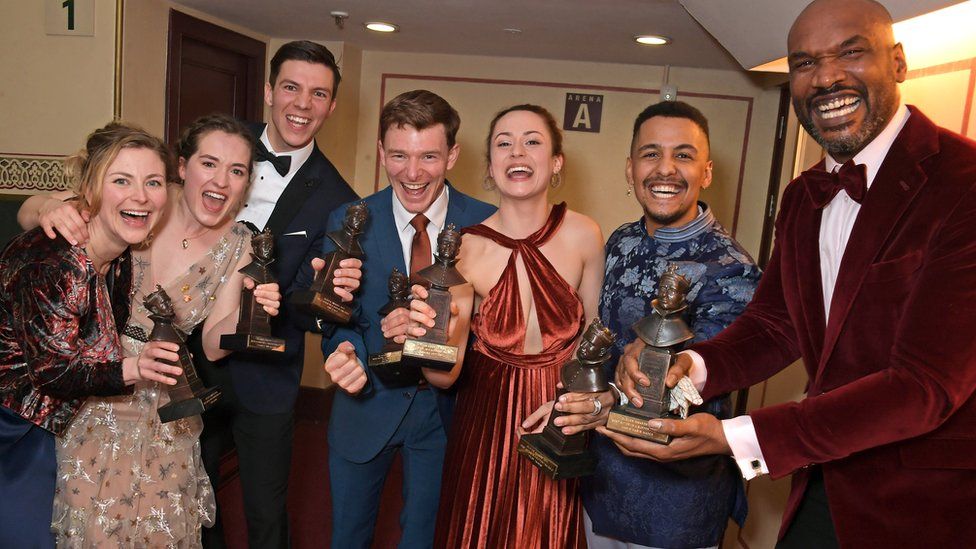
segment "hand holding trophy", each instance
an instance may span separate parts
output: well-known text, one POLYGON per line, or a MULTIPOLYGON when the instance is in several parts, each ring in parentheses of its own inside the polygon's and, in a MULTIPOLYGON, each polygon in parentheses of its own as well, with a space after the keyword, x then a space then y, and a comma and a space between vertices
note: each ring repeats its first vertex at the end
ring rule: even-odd
MULTIPOLYGON (((220 349, 242 352, 280 353, 285 351, 285 340, 271 336, 270 316, 260 303, 254 298, 254 289, 243 288, 241 294, 240 311, 236 334, 222 334, 220 341, 220 349)), ((255 285, 275 282, 274 276, 270 269, 270 265, 273 261, 273 235, 267 227, 263 232, 252 235, 252 262, 238 271, 254 281, 255 285)))
POLYGON ((351 319, 352 305, 344 302, 335 291, 334 272, 339 268, 342 260, 350 258, 361 258, 365 255, 357 238, 363 233, 368 217, 368 209, 364 202, 348 205, 341 230, 328 233, 327 237, 335 243, 336 249, 322 257, 326 265, 317 272, 309 289, 295 292, 291 302, 304 311, 335 323, 346 323, 351 319))
POLYGON ((676 266, 671 264, 660 278, 657 298, 652 301, 652 313, 635 324, 633 330, 647 344, 638 360, 640 370, 650 381, 649 386, 636 385, 636 389, 643 400, 643 406, 639 408, 631 405, 617 406, 611 411, 606 424, 607 429, 662 444, 670 444, 671 436, 650 430, 647 420, 665 417, 678 417, 671 414, 670 396, 665 381, 670 366, 674 364, 676 353, 694 336, 682 317, 687 307, 685 297, 690 287, 688 279, 678 273, 676 266))
POLYGON ((451 300, 450 288, 467 282, 455 267, 461 244, 461 235, 452 224, 448 224, 438 235, 438 249, 432 265, 419 271, 417 275, 430 284, 426 303, 435 311, 434 326, 427 329, 425 335, 417 338, 408 337, 403 345, 401 364, 408 367, 423 367, 446 371, 453 369, 457 358, 457 346, 448 345, 448 327, 451 316, 450 312, 451 300))
MULTIPOLYGON (((547 475, 556 480, 593 474, 596 464, 596 457, 588 449, 589 431, 583 431, 570 435, 564 435, 561 429, 553 421, 564 414, 553 409, 543 432, 523 435, 519 440, 518 452, 529 459, 547 475)), ((560 379, 564 388, 557 391, 557 398, 566 392, 583 393, 601 393, 610 389, 603 367, 610 355, 610 349, 616 337, 596 318, 591 323, 581 339, 575 358, 563 365, 560 372, 560 379)))
POLYGON ((173 324, 175 314, 171 300, 165 291, 158 284, 155 291, 146 296, 143 302, 154 324, 148 341, 161 341, 179 344, 179 361, 172 365, 179 366, 183 371, 182 375, 176 376, 177 384, 166 387, 171 401, 157 410, 160 420, 164 423, 203 413, 220 399, 220 391, 216 388, 206 388, 198 377, 190 354, 186 346, 184 335, 173 324))
MULTIPOLYGON (((419 378, 420 372, 416 367, 402 367, 401 358, 403 345, 395 342, 393 337, 386 339, 381 352, 368 355, 368 364, 375 374, 387 383, 402 384, 416 383, 419 378)), ((398 308, 408 308, 410 300, 410 289, 408 276, 394 267, 388 280, 389 300, 378 312, 385 317, 398 308)))

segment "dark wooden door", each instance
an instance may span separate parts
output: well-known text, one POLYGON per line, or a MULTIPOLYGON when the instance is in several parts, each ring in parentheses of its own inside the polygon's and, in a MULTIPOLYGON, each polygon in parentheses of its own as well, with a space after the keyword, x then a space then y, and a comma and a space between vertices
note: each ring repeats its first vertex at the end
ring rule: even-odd
POLYGON ((241 119, 258 121, 262 119, 264 72, 266 53, 265 43, 171 9, 167 71, 166 137, 170 143, 175 143, 184 127, 197 117, 214 112, 224 112, 241 119))

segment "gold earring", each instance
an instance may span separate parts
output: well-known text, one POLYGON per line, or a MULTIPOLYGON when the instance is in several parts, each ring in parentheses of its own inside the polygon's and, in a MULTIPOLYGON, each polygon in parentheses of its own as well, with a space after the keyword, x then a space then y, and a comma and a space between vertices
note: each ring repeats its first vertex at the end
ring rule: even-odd
POLYGON ((551 188, 555 188, 559 186, 561 182, 561 175, 558 171, 551 176, 550 183, 551 188))
POLYGON ((626 194, 628 197, 632 195, 633 186, 628 185, 626 194))

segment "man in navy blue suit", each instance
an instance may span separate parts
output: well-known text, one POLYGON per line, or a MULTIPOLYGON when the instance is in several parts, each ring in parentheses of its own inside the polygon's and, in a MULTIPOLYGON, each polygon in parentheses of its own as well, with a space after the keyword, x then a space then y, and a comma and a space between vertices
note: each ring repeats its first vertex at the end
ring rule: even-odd
MULTIPOLYGON (((379 156, 391 186, 364 199, 371 215, 365 233, 359 238, 365 254, 357 317, 349 326, 339 327, 323 344, 326 370, 338 386, 329 422, 329 452, 333 518, 332 547, 361 548, 370 547, 383 484, 395 454, 401 453, 404 464, 404 509, 400 522, 403 530, 400 547, 428 547, 432 546, 446 438, 445 424, 453 404, 453 395, 430 387, 422 377, 406 383, 389 384, 366 371, 367 355, 382 351, 385 327, 389 336, 402 329, 407 310, 400 308, 389 314, 385 323, 379 311, 388 300, 388 277, 394 267, 407 274, 431 263, 431 244, 447 223, 462 227, 482 222, 496 208, 465 195, 445 182, 445 175, 458 159, 459 146, 455 141, 460 122, 457 112, 442 98, 424 89, 400 94, 382 109, 380 127, 379 156)), ((342 207, 330 216, 329 230, 339 230, 344 214, 342 207)), ((310 269, 302 271, 306 276, 295 285, 310 283, 310 269)), ((325 241, 324 253, 335 249, 331 241, 325 241)))
MULTIPOLYGON (((252 185, 237 219, 253 224, 257 229, 270 228, 274 235, 275 259, 272 267, 283 294, 289 292, 301 267, 321 249, 328 212, 357 196, 317 146, 313 139, 336 106, 335 95, 341 77, 333 55, 326 47, 305 40, 284 44, 271 59, 269 81, 265 86, 265 103, 271 110, 270 123, 251 125, 257 148, 252 185)), ((204 463, 215 486, 218 478, 219 459, 233 442, 237 449, 249 543, 254 548, 288 547, 289 541, 286 501, 291 458, 294 404, 298 393, 304 359, 304 333, 307 320, 286 304, 272 326, 273 334, 286 340, 286 353, 273 358, 233 354, 217 364, 200 364, 201 375, 209 385, 219 384, 223 394, 221 404, 204 416, 205 426, 202 438, 204 463)), ((203 540, 207 547, 223 547, 219 518, 217 525, 204 531, 203 540)), ((206 362, 203 352, 195 352, 198 363, 206 362)))

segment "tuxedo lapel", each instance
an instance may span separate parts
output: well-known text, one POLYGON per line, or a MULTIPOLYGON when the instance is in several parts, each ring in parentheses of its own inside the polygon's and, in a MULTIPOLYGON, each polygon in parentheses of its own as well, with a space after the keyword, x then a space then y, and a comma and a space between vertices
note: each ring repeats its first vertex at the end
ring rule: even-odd
MULTIPOLYGON (((325 158, 317 148, 317 145, 313 145, 313 150, 311 155, 287 185, 277 201, 274 209, 266 225, 274 235, 281 235, 309 197, 313 194, 322 182, 321 175, 325 158)), ((327 216, 327 211, 322 213, 327 216)))
MULTIPOLYGON (((803 189, 803 207, 797 209, 795 220, 795 274, 794 281, 797 285, 801 308, 805 324, 805 331, 815 352, 819 352, 824 343, 825 317, 819 243, 819 231, 823 210, 814 206, 805 189, 803 189), (807 272, 815 276, 805 276, 807 272)), ((812 169, 824 169, 824 161, 822 161, 812 169)), ((811 377, 815 370, 811 364, 809 370, 811 377)))
POLYGON ((938 152, 938 140, 937 127, 911 106, 911 115, 905 126, 892 145, 863 202, 851 232, 839 270, 832 297, 829 317, 818 372, 822 371, 837 341, 854 300, 860 289, 868 269, 878 258, 886 241, 916 196, 928 181, 927 175, 920 165, 923 160, 938 152))

